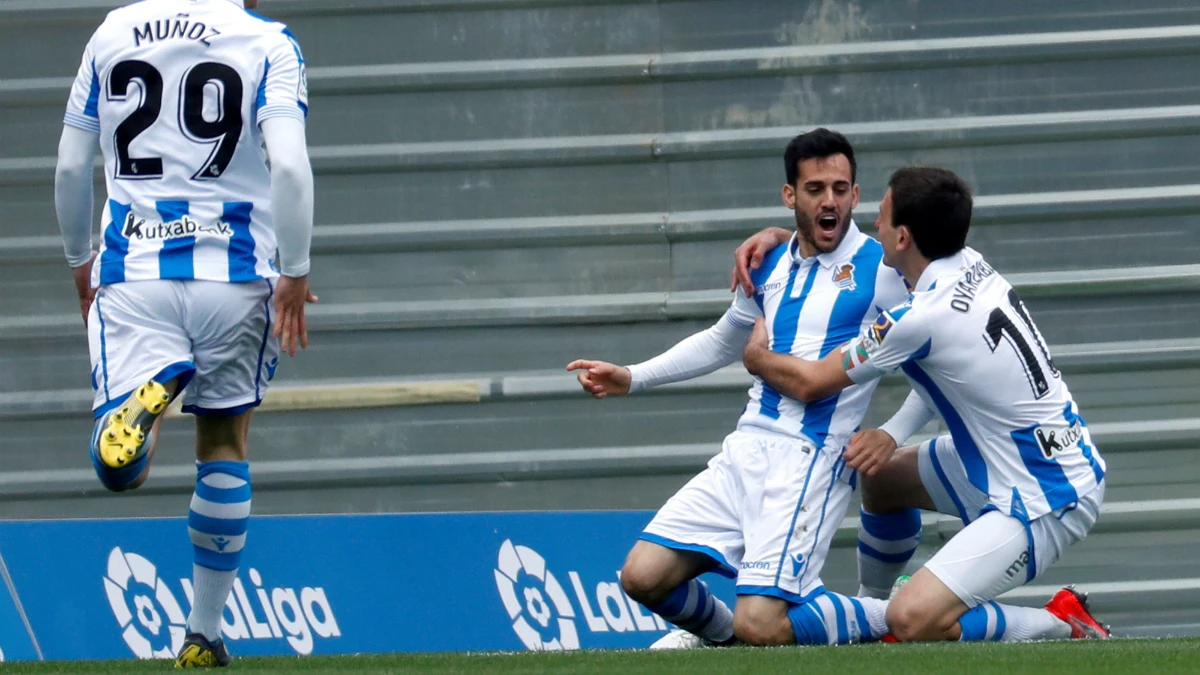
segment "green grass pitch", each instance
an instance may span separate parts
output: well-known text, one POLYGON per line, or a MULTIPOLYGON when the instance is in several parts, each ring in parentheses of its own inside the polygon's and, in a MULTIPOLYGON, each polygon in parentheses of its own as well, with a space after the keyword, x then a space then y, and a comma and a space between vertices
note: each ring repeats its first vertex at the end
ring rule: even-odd
MULTIPOLYGON (((1082 675, 1182 673, 1200 673, 1200 639, 1116 640, 1104 642, 1079 641, 1030 644, 926 644, 799 648, 740 648, 666 652, 630 651, 592 651, 561 653, 437 654, 318 657, 236 658, 231 671, 266 673, 342 674, 427 673, 585 675, 593 674, 644 675, 695 673, 706 675, 769 675, 775 673, 810 675, 878 674, 883 675, 1082 675)), ((105 662, 7 663, 0 667, 0 672, 17 674, 80 673, 112 674, 163 672, 173 668, 170 661, 113 661, 105 662)))

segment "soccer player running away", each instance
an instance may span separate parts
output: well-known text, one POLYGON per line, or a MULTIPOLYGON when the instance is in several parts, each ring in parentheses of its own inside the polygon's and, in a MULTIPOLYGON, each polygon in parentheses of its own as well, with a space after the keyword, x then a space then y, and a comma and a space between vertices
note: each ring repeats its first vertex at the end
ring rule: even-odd
MULTIPOLYGON (((1043 338, 1014 288, 966 243, 973 202, 964 181, 950 171, 934 168, 903 168, 891 175, 876 224, 886 263, 900 272, 913 290, 907 301, 881 313, 861 334, 819 359, 780 351, 768 328, 758 324, 743 354, 747 369, 775 390, 812 405, 901 369, 914 388, 899 412, 882 428, 854 434, 844 457, 853 466, 873 468, 864 479, 864 509, 872 513, 860 530, 860 580, 868 594, 881 594, 899 574, 916 545, 889 552, 886 547, 906 539, 917 508, 958 516, 966 525, 898 591, 887 610, 887 626, 898 640, 1016 640, 1108 636, 1108 631, 1091 616, 1084 597, 1067 588, 1055 595, 1043 610, 998 604, 994 598, 1034 579, 1054 563, 1069 546, 1085 537, 1098 518, 1105 491, 1105 464, 1043 338), (937 411, 951 433, 897 452, 895 448, 931 419, 937 411)), ((767 266, 784 233, 767 230, 748 241, 738 252, 743 287, 753 283, 746 261, 763 259, 758 269, 767 266)), ((801 621, 812 633, 825 630, 820 614, 810 613, 801 621)))
MULTIPOLYGON (((819 576, 833 536, 849 504, 856 476, 842 456, 847 441, 864 416, 875 381, 850 387, 838 397, 807 403, 756 378, 737 428, 725 438, 721 452, 661 508, 628 555, 620 578, 627 594, 679 628, 654 645, 661 648, 742 642, 757 645, 845 643, 880 639, 886 632, 884 600, 852 598, 826 591, 819 576), (710 570, 736 578, 737 602, 732 612, 697 576, 710 570), (809 626, 810 617, 818 617, 819 630, 809 626)), ((794 226, 785 245, 775 246, 754 276, 754 295, 738 294, 722 319, 645 363, 624 367, 597 360, 577 360, 568 365, 586 391, 598 399, 707 374, 739 359, 757 320, 763 319, 778 351, 802 358, 820 359, 875 323, 880 308, 902 303, 908 293, 898 273, 883 264, 883 247, 858 229, 851 216, 859 197, 853 148, 840 133, 820 129, 795 137, 785 149, 783 203, 794 212, 794 226)))
POLYGON ((226 666, 231 659, 221 637, 221 613, 236 577, 248 525, 252 497, 246 443, 252 409, 260 404, 277 365, 280 348, 292 355, 307 345, 304 303, 314 301, 307 284, 314 184, 306 148, 307 87, 300 48, 286 27, 248 12, 257 0, 148 0, 113 10, 89 40, 68 103, 58 155, 55 190, 56 209, 88 334, 95 394, 91 460, 103 485, 116 492, 137 488, 146 480, 161 416, 170 400, 183 392, 183 410, 196 415, 197 480, 188 519, 193 565, 194 598, 177 666, 226 666), (99 253, 91 249, 93 157, 102 150, 107 191, 99 253))

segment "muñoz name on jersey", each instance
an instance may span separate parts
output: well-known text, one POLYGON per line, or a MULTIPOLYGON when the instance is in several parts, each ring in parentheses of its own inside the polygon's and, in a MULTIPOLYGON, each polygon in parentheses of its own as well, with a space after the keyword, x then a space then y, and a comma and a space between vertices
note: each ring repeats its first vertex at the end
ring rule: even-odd
MULTIPOLYGON (((972 485, 990 496, 990 507, 1027 521, 1075 504, 1079 498, 1094 489, 1104 477, 1105 465, 1042 336, 1014 288, 975 251, 968 248, 958 254, 931 262, 919 280, 909 301, 885 312, 847 347, 847 373, 855 383, 867 382, 900 368, 929 407, 938 411, 948 427, 972 485)), ((968 523, 980 514, 961 514, 968 523)))
MULTIPOLYGON (((797 238, 772 250, 751 277, 756 290, 752 299, 739 292, 724 318, 738 326, 752 328, 757 318, 765 317, 771 350, 805 359, 819 359, 853 338, 874 322, 880 310, 906 298, 909 292, 897 271, 882 264, 883 248, 852 223, 844 239, 835 251, 803 258, 799 255, 797 238)), ((757 377, 749 392, 750 400, 738 423, 738 429, 762 429, 810 440, 818 447, 839 453, 864 417, 875 382, 854 386, 824 400, 807 404, 784 396, 757 377)))
POLYGON ((246 11, 239 0, 145 0, 112 11, 87 44, 63 121, 68 125, 98 133, 105 162, 107 201, 101 220, 103 241, 93 271, 93 285, 152 279, 197 279, 238 282, 279 276, 274 266, 276 243, 270 201, 270 175, 259 122, 272 117, 306 118, 308 97, 304 60, 297 42, 284 25, 246 11))

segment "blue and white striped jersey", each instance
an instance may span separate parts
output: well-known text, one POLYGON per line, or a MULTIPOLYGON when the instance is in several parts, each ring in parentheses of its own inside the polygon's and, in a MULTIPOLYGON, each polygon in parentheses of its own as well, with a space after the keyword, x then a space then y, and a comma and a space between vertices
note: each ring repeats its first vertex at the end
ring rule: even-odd
POLYGON ((259 122, 272 117, 287 116, 304 120, 307 113, 307 86, 300 47, 285 26, 245 11, 240 0, 145 0, 112 11, 88 42, 63 121, 68 125, 99 133, 105 167, 108 202, 102 217, 102 245, 93 270, 93 286, 147 279, 196 279, 236 282, 275 277, 276 242, 269 193, 271 180, 259 122))
MULTIPOLYGON (((938 411, 947 425, 972 485, 991 497, 988 507, 1027 521, 1072 505, 1101 482, 1106 467, 1038 329, 1012 286, 973 250, 968 248, 956 255, 932 262, 921 276, 909 301, 886 312, 849 345, 849 377, 860 385, 900 368, 930 408, 938 411)), ((965 514, 969 521, 980 514, 965 514)))
MULTIPOLYGON (((738 293, 725 319, 743 327, 752 327, 759 316, 764 317, 772 351, 812 360, 822 358, 873 324, 880 312, 909 296, 901 275, 882 263, 883 247, 852 223, 843 241, 833 252, 800 258, 797 238, 771 251, 751 277, 756 289, 752 299, 738 293)), ((784 396, 757 377, 749 392, 750 400, 738 423, 738 429, 762 429, 811 440, 817 447, 840 452, 863 419, 876 382, 853 386, 827 399, 807 404, 784 396)))

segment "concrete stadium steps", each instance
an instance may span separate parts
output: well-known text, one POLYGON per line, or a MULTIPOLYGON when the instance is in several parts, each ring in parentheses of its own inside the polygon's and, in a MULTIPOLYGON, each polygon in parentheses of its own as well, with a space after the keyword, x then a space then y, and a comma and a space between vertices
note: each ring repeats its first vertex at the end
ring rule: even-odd
MULTIPOLYGON (((710 446, 734 427, 750 377, 736 365, 699 380, 669 386, 650 394, 595 403, 581 393, 569 373, 510 373, 459 379, 451 397, 445 387, 422 391, 422 385, 450 384, 446 379, 398 383, 363 381, 278 386, 272 390, 251 434, 256 462, 282 462, 312 481, 457 482, 477 468, 485 478, 504 471, 532 472, 535 479, 619 470, 680 469, 716 452, 710 446)), ((1183 450, 1200 442, 1200 399, 1193 385, 1200 371, 1178 367, 1154 373, 1132 364, 1107 366, 1105 373, 1079 373, 1064 359, 1063 368, 1104 452, 1132 452, 1150 463, 1147 472, 1122 474, 1116 485, 1132 482, 1141 485, 1193 480, 1183 450), (1170 471, 1168 462, 1181 465, 1170 471)), ((89 390, 6 395, 0 401, 0 418, 8 432, 0 441, 9 471, 51 471, 80 462, 91 427, 89 390), (36 453, 21 451, 31 445, 48 450, 36 453)), ((864 425, 877 426, 895 410, 909 391, 906 381, 887 377, 876 395, 864 425)), ((191 447, 191 423, 168 419, 164 426, 161 446, 175 452, 191 447)))
MULTIPOLYGON (((765 207, 778 204, 781 148, 802 126, 774 126, 740 130, 462 141, 314 146, 311 151, 320 199, 315 206, 318 225, 479 219, 483 217, 530 218, 765 207)), ((878 201, 891 170, 911 163, 942 165, 960 172, 981 197, 1139 188, 1184 190, 1194 182, 1198 144, 1192 131, 1200 120, 1200 106, 1169 107, 946 118, 920 118, 844 124, 833 118, 823 121, 843 130, 857 145, 864 202, 878 201)), ((53 184, 54 144, 37 156, 0 158, 0 195, 7 207, 0 219, 6 237, 53 235, 46 205, 53 184)))
MULTIPOLYGON (((336 304, 397 301, 399 289, 412 302, 605 294, 630 294, 711 289, 725 283, 733 247, 747 234, 767 225, 788 225, 790 215, 784 208, 760 207, 539 217, 322 225, 315 230, 313 280, 328 307, 336 304)), ((1193 222, 1200 213, 1200 185, 1172 186, 978 196, 972 243, 1029 296, 1184 291, 1196 288, 1194 262, 1200 253, 1193 222), (1113 242, 1136 242, 1119 261, 1112 258, 1113 242)), ((0 237, 0 281, 13 291, 0 300, 0 316, 23 317, 24 322, 69 308, 75 296, 56 235, 0 237)), ((878 203, 864 199, 855 215, 862 228, 871 233, 878 203)))
MULTIPOLYGON (((339 67, 309 54, 312 103, 311 143, 322 145, 390 142, 485 141, 491 139, 698 131, 838 122, 843 125, 878 119, 878 99, 891 100, 893 118, 909 118, 1061 112, 1063 99, 1071 100, 1072 111, 1111 108, 1111 91, 1119 91, 1146 108, 1190 104, 1200 83, 1178 80, 1193 70, 1182 66, 1194 48, 1200 25, 1144 28, 924 40, 893 40, 698 51, 635 53, 503 60, 397 61, 394 54, 377 63, 339 67), (1103 75, 1095 67, 1097 60, 1106 62, 1103 75), (867 101, 857 91, 873 93, 867 101)), ((55 146, 76 61, 56 77, 0 76, 0 121, 16 132, 4 156, 35 156, 55 146)))
MULTIPOLYGON (((279 373, 280 380, 427 375, 450 372, 483 372, 501 367, 514 370, 546 370, 586 355, 621 362, 637 362, 715 321, 728 306, 730 295, 725 291, 668 292, 479 299, 322 303, 310 308, 311 349, 297 360, 283 358, 279 373)), ((1195 266, 1090 272, 1013 275, 1044 335, 1052 345, 1145 340, 1186 340, 1195 336, 1193 318, 1200 307, 1195 266)), ((0 317, 0 381, 7 392, 67 389, 84 385, 89 368, 83 325, 77 314, 0 317)))
MULTIPOLYGON (((721 449, 719 439, 733 427, 729 424, 702 443, 509 450, 486 448, 477 451, 403 455, 321 456, 311 442, 322 438, 314 433, 304 445, 291 448, 291 458, 266 442, 262 425, 250 441, 257 454, 254 467, 256 495, 264 495, 267 512, 305 495, 306 511, 323 512, 332 502, 345 504, 331 511, 374 511, 366 505, 382 499, 411 502, 396 511, 440 510, 435 506, 419 506, 439 489, 462 510, 642 508, 647 500, 664 501, 721 449), (588 481, 630 478, 638 489, 588 492, 588 481), (538 495, 543 485, 581 485, 580 491, 560 490, 538 495), (650 488, 638 481, 658 476, 660 485, 650 488), (489 484, 508 486, 508 491, 487 490, 489 484), (322 496, 328 490, 336 497, 322 496)), ((1163 420, 1155 424, 1096 423, 1089 426, 1110 470, 1106 505, 1145 501, 1149 490, 1155 500, 1169 500, 1179 508, 1176 512, 1160 511, 1150 517, 1122 510, 1105 527, 1136 531, 1152 519, 1163 530, 1195 528, 1200 519, 1193 486, 1200 474, 1186 459, 1196 451, 1200 421, 1194 420, 1163 420), (1133 434, 1153 438, 1158 428, 1178 429, 1180 448, 1147 450, 1144 443, 1121 438, 1133 434)), ((6 504, 43 503, 30 517, 59 517, 46 512, 65 513, 106 492, 96 480, 81 443, 70 468, 12 469, 0 473, 0 498, 6 504)), ((163 494, 189 494, 194 486, 194 464, 177 460, 188 453, 170 434, 164 436, 148 487, 121 496, 121 501, 144 501, 143 516, 170 515, 153 510, 163 494)), ((613 425, 582 424, 572 418, 579 437, 624 440, 613 425)), ((88 514, 96 517, 119 514, 127 506, 114 501, 88 514)), ((957 526, 951 521, 942 526, 944 538, 951 536, 957 526)))
MULTIPOLYGON (((1020 0, 983 15, 951 0, 936 0, 912 5, 832 6, 822 3, 761 2, 748 6, 735 0, 684 1, 614 0, 599 2, 566 0, 272 0, 262 11, 287 23, 299 37, 310 60, 343 66, 398 61, 501 59, 748 48, 783 45, 969 37, 1027 32, 1031 24, 1044 31, 1087 31, 1200 23, 1200 11, 1185 0, 1157 0, 1115 13, 1110 3, 1076 3, 1066 12, 1032 0, 1020 0), (336 16, 338 30, 329 30, 326 20, 336 16), (354 38, 355 50, 345 49, 343 39, 354 38), (729 16, 738 16, 737 30, 730 30, 729 16)), ((107 11, 121 4, 118 0, 7 0, 0 8, 0 38, 31 57, 25 64, 7 64, 0 77, 54 76, 78 66, 78 53, 60 48, 64 44, 83 44, 107 11)))

